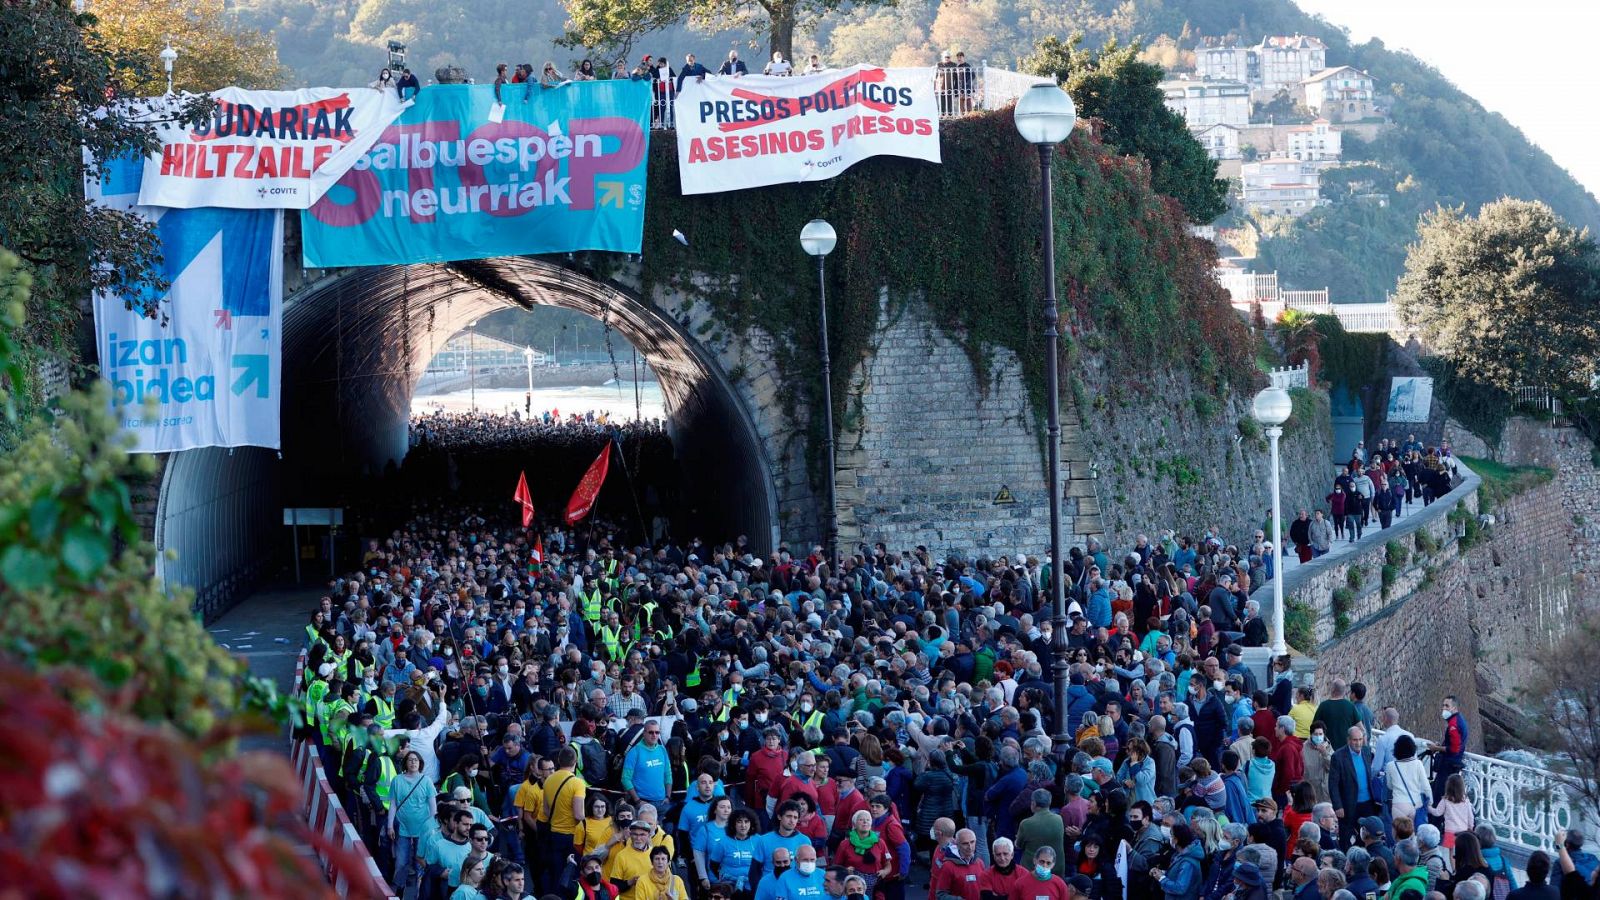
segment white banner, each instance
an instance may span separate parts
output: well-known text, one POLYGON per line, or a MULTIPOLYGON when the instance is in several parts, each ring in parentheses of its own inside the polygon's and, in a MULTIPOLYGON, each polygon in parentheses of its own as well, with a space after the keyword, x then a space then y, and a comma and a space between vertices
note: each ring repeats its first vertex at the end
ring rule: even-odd
POLYGON ((280 447, 280 415, 283 225, 279 209, 169 209, 137 205, 142 170, 156 163, 134 158, 104 163, 102 180, 85 185, 90 202, 136 213, 155 222, 164 259, 161 273, 172 287, 158 302, 156 319, 141 314, 149 298, 96 295, 93 300, 100 372, 113 388, 113 410, 126 430, 137 438, 132 452, 155 453, 211 446, 280 447))
POLYGON ((145 169, 138 201, 143 205, 180 208, 219 207, 246 209, 308 209, 372 147, 384 131, 410 103, 401 101, 395 90, 318 88, 289 91, 253 91, 232 87, 214 92, 215 108, 210 119, 189 128, 168 121, 157 128, 164 145, 145 169))
POLYGON ((707 193, 831 178, 862 159, 889 154, 940 163, 939 120, 931 69, 885 69, 863 65, 799 77, 748 76, 687 81, 674 104, 680 173, 683 194, 707 193))

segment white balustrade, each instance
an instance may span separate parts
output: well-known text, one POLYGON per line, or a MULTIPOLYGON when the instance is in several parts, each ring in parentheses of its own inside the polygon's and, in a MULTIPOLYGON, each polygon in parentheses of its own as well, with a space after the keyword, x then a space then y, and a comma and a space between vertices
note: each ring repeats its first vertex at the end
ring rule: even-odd
POLYGON ((1511 844, 1530 850, 1554 851, 1556 833, 1576 829, 1592 834, 1593 829, 1585 821, 1572 778, 1547 770, 1475 754, 1467 754, 1467 768, 1464 773, 1477 822, 1493 827, 1500 845, 1511 844))

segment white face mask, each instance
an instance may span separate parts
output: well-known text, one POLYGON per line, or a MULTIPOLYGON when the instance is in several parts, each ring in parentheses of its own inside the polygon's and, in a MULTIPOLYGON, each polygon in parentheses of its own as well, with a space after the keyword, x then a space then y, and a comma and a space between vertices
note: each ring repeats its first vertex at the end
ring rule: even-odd
POLYGON ((467 774, 469 778, 474 779, 478 777, 479 769, 470 769, 467 774))
POLYGON ((1453 711, 1449 710, 1441 710, 1441 718, 1447 720, 1451 717, 1453 711))
POLYGON ((808 876, 816 871, 816 862, 813 860, 807 860, 798 862, 796 867, 800 874, 808 876))

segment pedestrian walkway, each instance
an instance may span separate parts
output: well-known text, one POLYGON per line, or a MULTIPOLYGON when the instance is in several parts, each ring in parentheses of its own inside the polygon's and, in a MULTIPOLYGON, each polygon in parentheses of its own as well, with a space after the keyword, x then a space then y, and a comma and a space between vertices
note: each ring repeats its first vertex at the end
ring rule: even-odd
MULTIPOLYGON (((1481 483, 1481 478, 1457 460, 1457 471, 1461 480, 1450 492, 1426 506, 1419 500, 1401 510, 1388 529, 1380 528, 1375 514, 1371 526, 1364 529, 1361 538, 1353 542, 1345 538, 1336 538, 1327 554, 1302 563, 1290 547, 1281 560, 1284 596, 1289 598, 1310 579, 1352 556, 1412 534, 1424 525, 1446 515, 1481 483)), ((1266 579, 1252 589, 1250 597, 1260 604, 1262 619, 1272 622, 1274 600, 1273 579, 1266 579)), ((1291 521, 1298 510, 1284 509, 1285 519, 1291 521)))
MULTIPOLYGON (((252 675, 271 679, 282 693, 287 694, 292 686, 297 656, 304 645, 307 610, 314 607, 319 593, 316 589, 275 587, 256 591, 225 612, 208 630, 214 638, 227 649, 246 660, 252 675)), ((275 732, 263 735, 248 735, 241 739, 242 750, 264 750, 286 755, 288 746, 283 734, 275 732)))

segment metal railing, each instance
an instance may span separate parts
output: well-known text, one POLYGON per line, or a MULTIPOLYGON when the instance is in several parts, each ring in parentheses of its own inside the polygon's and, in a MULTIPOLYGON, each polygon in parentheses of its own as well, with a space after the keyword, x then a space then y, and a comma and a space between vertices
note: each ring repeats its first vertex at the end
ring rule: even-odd
POLYGON ((1538 768, 1475 754, 1466 754, 1467 767, 1464 773, 1477 822, 1492 827, 1501 846, 1509 844, 1528 850, 1551 850, 1555 845, 1555 836, 1562 831, 1577 829, 1589 833, 1593 831, 1575 800, 1576 788, 1571 777, 1538 768))

